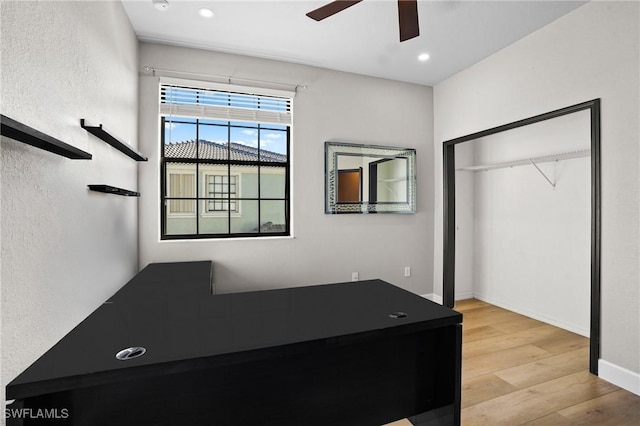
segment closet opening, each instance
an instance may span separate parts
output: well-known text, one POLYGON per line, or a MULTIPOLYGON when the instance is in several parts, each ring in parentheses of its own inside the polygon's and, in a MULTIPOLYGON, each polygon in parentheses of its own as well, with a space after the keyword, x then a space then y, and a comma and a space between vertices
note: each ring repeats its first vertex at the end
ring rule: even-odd
POLYGON ((540 320, 589 337, 589 371, 597 376, 600 343, 600 99, 589 101, 443 142, 444 208, 443 305, 454 308, 455 300, 477 296, 491 303, 492 298, 504 305, 515 304, 524 315, 535 312, 540 320))

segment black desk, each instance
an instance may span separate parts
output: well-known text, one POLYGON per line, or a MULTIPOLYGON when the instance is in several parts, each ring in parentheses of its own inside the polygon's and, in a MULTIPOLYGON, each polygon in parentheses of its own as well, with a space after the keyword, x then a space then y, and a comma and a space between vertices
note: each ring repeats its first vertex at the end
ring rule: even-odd
MULTIPOLYGON (((295 425, 379 425, 410 416, 415 424, 460 424, 461 314, 379 280, 232 294, 210 295, 210 262, 150 265, 7 386, 7 398, 17 400, 9 408, 54 409, 69 416, 65 419, 56 419, 54 424, 100 425, 295 425), (144 346, 148 351, 138 358, 122 361, 115 358, 117 351, 132 346, 144 346)), ((40 420, 26 420, 24 424, 42 424, 40 420)))

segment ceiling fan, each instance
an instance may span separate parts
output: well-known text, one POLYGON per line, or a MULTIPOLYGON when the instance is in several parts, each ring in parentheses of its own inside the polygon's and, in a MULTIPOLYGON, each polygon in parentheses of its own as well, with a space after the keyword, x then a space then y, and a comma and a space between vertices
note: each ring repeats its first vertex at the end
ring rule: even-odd
MULTIPOLYGON (((398 0, 398 13, 399 21, 400 43, 418 36, 419 32, 417 0, 398 0)), ((338 0, 329 3, 306 14, 309 17, 317 21, 323 20, 362 1, 363 0, 338 0)))

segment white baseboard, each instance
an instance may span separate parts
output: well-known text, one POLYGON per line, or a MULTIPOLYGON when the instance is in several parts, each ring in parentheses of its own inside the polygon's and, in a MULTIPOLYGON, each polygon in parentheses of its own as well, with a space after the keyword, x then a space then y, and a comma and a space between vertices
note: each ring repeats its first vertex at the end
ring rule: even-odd
POLYGON ((581 327, 575 324, 572 324, 542 315, 538 313, 525 308, 508 303, 501 300, 486 296, 481 294, 475 293, 474 296, 477 299, 488 303, 511 311, 546 323, 569 331, 585 337, 589 337, 590 331, 588 328, 581 327))
POLYGON ((436 303, 441 304, 442 304, 442 297, 433 293, 428 293, 420 296, 423 297, 436 303))
POLYGON ((471 299, 475 297, 475 295, 472 291, 471 293, 465 293, 457 294, 455 295, 455 299, 456 301, 463 300, 471 299))
POLYGON ((618 366, 602 359, 598 359, 598 376, 602 379, 640 396, 640 374, 618 366))
MULTIPOLYGON (((421 296, 437 303, 442 304, 443 300, 442 296, 437 295, 433 293, 432 293, 422 295, 421 296)), ((456 295, 455 300, 464 300, 474 298, 474 294, 472 293, 468 293, 463 294, 460 294, 456 295)))

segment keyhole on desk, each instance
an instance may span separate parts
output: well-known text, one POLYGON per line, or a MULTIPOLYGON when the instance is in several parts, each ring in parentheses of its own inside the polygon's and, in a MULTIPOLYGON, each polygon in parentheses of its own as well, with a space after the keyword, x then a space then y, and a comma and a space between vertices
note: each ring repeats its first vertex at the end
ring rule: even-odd
POLYGON ((127 348, 120 351, 116 354, 116 358, 119 360, 127 360, 131 359, 136 358, 145 354, 147 350, 143 347, 129 347, 131 348, 127 348))

